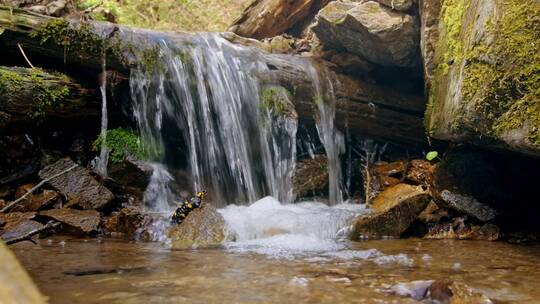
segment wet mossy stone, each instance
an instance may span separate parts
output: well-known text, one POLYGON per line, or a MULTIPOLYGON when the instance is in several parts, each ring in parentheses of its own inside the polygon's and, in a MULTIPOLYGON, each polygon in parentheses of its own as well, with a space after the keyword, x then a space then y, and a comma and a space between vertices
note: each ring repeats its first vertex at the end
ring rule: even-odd
POLYGON ((490 147, 504 148, 535 156, 540 156, 540 53, 537 48, 540 43, 540 3, 535 0, 444 0, 439 24, 440 36, 436 46, 435 55, 436 68, 431 87, 426 115, 426 130, 430 136, 439 139, 458 141, 467 141, 490 147))

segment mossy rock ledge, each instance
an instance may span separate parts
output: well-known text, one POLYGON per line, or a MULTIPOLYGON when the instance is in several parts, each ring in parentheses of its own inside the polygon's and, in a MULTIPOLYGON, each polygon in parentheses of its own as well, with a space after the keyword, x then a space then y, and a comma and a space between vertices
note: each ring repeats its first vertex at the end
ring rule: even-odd
POLYGON ((538 49, 540 42, 540 2, 533 0, 443 0, 439 24, 440 35, 435 47, 435 70, 429 86, 429 98, 425 121, 427 134, 434 138, 462 142, 470 142, 484 146, 507 149, 534 156, 540 156, 540 53, 538 49))

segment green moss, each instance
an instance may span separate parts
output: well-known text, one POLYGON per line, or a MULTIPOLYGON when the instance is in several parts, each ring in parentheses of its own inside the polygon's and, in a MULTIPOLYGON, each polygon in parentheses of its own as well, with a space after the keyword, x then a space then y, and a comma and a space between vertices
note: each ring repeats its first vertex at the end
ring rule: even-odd
POLYGON ((287 97, 291 95, 285 88, 279 87, 269 87, 262 90, 260 107, 262 111, 267 111, 272 112, 276 114, 283 115, 287 115, 289 111, 289 101, 287 97))
MULTIPOLYGON (((22 90, 26 90, 32 93, 32 100, 33 102, 31 110, 28 114, 31 118, 40 119, 44 117, 46 109, 61 106, 66 97, 70 95, 70 89, 65 85, 59 84, 59 81, 51 82, 46 82, 45 79, 51 79, 52 74, 47 73, 40 69, 12 68, 14 69, 0 69, 0 96, 6 99, 12 98, 13 95, 17 94, 22 90)), ((60 76, 54 75, 56 79, 62 80, 65 75, 60 76)))
POLYGON ((540 6, 536 0, 506 0, 501 2, 501 15, 487 25, 489 33, 496 39, 489 45, 482 44, 475 46, 466 54, 467 64, 464 71, 463 92, 463 99, 473 107, 475 111, 480 112, 489 127, 487 133, 491 136, 499 136, 508 131, 521 128, 526 124, 529 124, 528 140, 540 148, 540 52, 538 51, 540 43, 540 6))
MULTIPOLYGON (((130 130, 120 128, 107 130, 105 147, 110 150, 110 160, 114 163, 119 163, 129 156, 142 160, 147 159, 148 156, 139 137, 135 133, 130 130)), ((103 140, 101 134, 93 143, 94 150, 100 150, 103 140)))
POLYGON ((442 9, 441 17, 445 27, 444 32, 445 32, 444 49, 442 56, 441 63, 438 68, 445 74, 447 74, 449 69, 449 62, 453 62, 453 64, 459 64, 462 59, 462 53, 463 47, 462 38, 462 26, 466 11, 468 8, 470 0, 445 0, 442 9))

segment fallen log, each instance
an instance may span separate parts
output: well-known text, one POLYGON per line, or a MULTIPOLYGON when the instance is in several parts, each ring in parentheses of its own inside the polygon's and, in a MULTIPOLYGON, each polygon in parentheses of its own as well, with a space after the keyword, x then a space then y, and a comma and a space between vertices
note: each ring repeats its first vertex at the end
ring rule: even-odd
MULTIPOLYGON (((158 44, 162 41, 175 45, 190 44, 202 38, 194 34, 184 33, 168 33, 129 28, 103 22, 73 20, 67 21, 19 10, 0 7, 0 56, 21 57, 17 44, 21 44, 31 61, 59 69, 74 69, 79 73, 99 73, 104 58, 106 58, 107 69, 114 70, 122 77, 128 78, 131 68, 137 66, 154 68, 159 55, 158 44)), ((375 137, 385 140, 410 144, 423 144, 425 139, 422 119, 424 108, 424 101, 422 96, 403 94, 392 89, 370 84, 344 75, 339 75, 324 68, 324 62, 319 70, 322 79, 329 79, 334 85, 336 109, 336 125, 342 129, 348 128, 350 133, 375 137)), ((270 71, 264 75, 259 75, 262 85, 280 85, 295 93, 293 101, 301 121, 311 123, 316 119, 317 110, 314 101, 318 97, 310 76, 302 65, 295 64, 288 56, 267 54, 263 57, 270 71)), ((236 43, 241 42, 253 47, 258 45, 258 41, 241 38, 231 33, 223 33, 223 38, 236 43)))
POLYGON ((40 69, 34 68, 6 67, 0 66, 0 133, 3 131, 20 129, 22 125, 34 124, 46 118, 59 119, 77 119, 82 116, 97 115, 99 107, 99 99, 93 91, 83 87, 67 76, 57 73, 50 73, 40 69))

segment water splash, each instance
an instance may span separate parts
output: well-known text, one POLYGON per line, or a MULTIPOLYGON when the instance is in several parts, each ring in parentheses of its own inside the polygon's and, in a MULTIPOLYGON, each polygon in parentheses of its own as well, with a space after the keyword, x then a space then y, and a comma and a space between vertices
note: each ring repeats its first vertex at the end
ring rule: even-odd
POLYGON ((174 198, 170 188, 170 184, 173 180, 173 178, 164 165, 154 163, 150 164, 153 170, 148 186, 144 193, 143 197, 146 207, 154 211, 166 214, 172 212, 173 206, 170 205, 174 200, 174 198))

